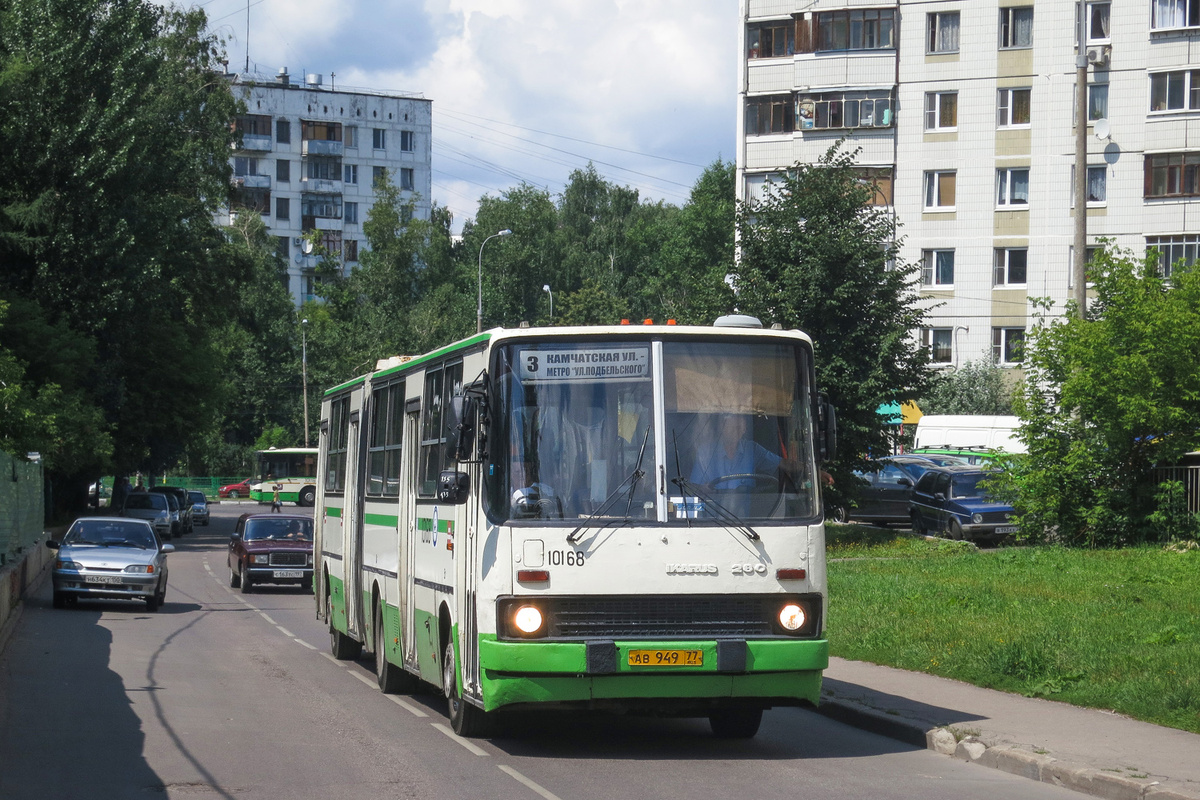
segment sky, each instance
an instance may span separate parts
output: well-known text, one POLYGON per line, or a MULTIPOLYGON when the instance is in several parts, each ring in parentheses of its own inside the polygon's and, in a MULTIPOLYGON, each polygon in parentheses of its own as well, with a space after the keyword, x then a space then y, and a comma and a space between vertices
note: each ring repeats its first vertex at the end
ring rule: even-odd
POLYGON ((734 161, 738 24, 738 0, 297 0, 194 0, 207 13, 211 31, 225 42, 231 71, 250 71, 272 76, 285 65, 293 77, 321 73, 326 85, 418 94, 433 102, 433 201, 453 211, 455 232, 474 215, 481 195, 495 196, 524 182, 559 195, 571 172, 592 163, 609 182, 638 189, 642 199, 682 205, 703 169, 719 158, 734 161))

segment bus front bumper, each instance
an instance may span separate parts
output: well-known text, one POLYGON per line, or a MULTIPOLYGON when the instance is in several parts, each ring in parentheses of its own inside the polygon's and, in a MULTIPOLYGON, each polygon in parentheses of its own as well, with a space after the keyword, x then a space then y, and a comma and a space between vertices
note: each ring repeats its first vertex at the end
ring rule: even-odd
POLYGON ((822 672, 828 665, 828 640, 759 640, 655 641, 523 642, 499 641, 493 636, 480 636, 480 670, 485 711, 522 704, 606 705, 686 708, 689 702, 699 709, 724 699, 772 705, 818 704, 822 672), (632 664, 631 651, 692 651, 702 651, 699 666, 640 666, 632 664))

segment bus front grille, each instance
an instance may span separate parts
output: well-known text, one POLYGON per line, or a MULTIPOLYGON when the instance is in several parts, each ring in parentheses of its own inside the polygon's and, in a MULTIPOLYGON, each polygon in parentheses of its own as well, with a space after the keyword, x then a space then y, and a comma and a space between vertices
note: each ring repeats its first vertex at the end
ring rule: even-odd
POLYGON ((782 596, 699 596, 695 595, 673 596, 651 595, 647 596, 548 598, 549 639, 629 638, 710 639, 724 637, 777 637, 773 622, 782 596))

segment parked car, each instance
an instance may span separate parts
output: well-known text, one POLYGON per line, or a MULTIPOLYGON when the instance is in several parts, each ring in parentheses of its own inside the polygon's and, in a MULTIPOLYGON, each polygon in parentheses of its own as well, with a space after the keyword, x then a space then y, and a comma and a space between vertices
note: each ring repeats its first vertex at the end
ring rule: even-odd
POLYGON ((913 455, 920 455, 927 458, 933 459, 956 458, 958 462, 976 466, 986 466, 995 460, 997 452, 981 447, 931 447, 929 448, 917 448, 911 451, 913 455))
POLYGON ((210 514, 206 496, 202 491, 194 490, 188 490, 188 497, 191 503, 193 522, 208 526, 210 521, 210 514))
POLYGON ((53 572, 53 604, 55 608, 62 608, 83 598, 135 599, 144 601, 149 612, 156 612, 164 601, 168 578, 167 555, 175 550, 172 544, 162 544, 151 524, 141 519, 105 517, 85 517, 75 520, 61 541, 50 540, 45 544, 58 552, 53 572))
POLYGON ((854 475, 861 481, 856 505, 847 509, 840 507, 834 508, 830 518, 840 522, 851 520, 869 521, 881 525, 892 523, 906 524, 910 519, 909 503, 912 489, 922 474, 937 465, 935 461, 924 457, 905 454, 879 458, 881 468, 877 471, 855 471, 854 475))
POLYGON ((180 533, 191 533, 194 529, 194 521, 192 511, 192 504, 186 489, 180 487, 165 485, 150 487, 149 491, 166 494, 174 497, 179 516, 180 526, 180 533))
POLYGON ((247 478, 239 482, 220 487, 218 491, 218 497, 234 499, 249 497, 250 491, 251 478, 247 478))
POLYGON ((313 570, 313 519, 307 516, 275 513, 262 514, 246 514, 240 518, 230 539, 227 561, 230 573, 230 586, 248 594, 255 585, 266 583, 299 585, 311 591, 313 570))
POLYGON ((911 519, 913 530, 921 535, 927 532, 944 533, 954 539, 985 540, 998 541, 1018 530, 1012 521, 1014 511, 1011 506, 988 497, 984 484, 993 471, 973 466, 934 467, 921 476, 913 490, 911 502, 911 519))
POLYGON ((120 516, 144 520, 151 524, 159 537, 163 539, 171 539, 177 526, 177 521, 172 515, 170 509, 170 501, 168 496, 160 493, 140 492, 132 492, 126 497, 120 512, 120 516))

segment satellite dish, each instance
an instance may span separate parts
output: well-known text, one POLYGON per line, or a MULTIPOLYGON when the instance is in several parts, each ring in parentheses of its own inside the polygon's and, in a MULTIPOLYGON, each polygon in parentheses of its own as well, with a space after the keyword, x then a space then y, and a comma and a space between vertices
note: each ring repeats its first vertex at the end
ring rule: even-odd
POLYGON ((1098 140, 1107 140, 1109 137, 1111 132, 1109 119, 1102 118, 1094 121, 1094 134, 1098 140))
POLYGON ((301 246, 302 252, 306 255, 311 254, 313 250, 313 243, 307 239, 303 239, 301 246))

